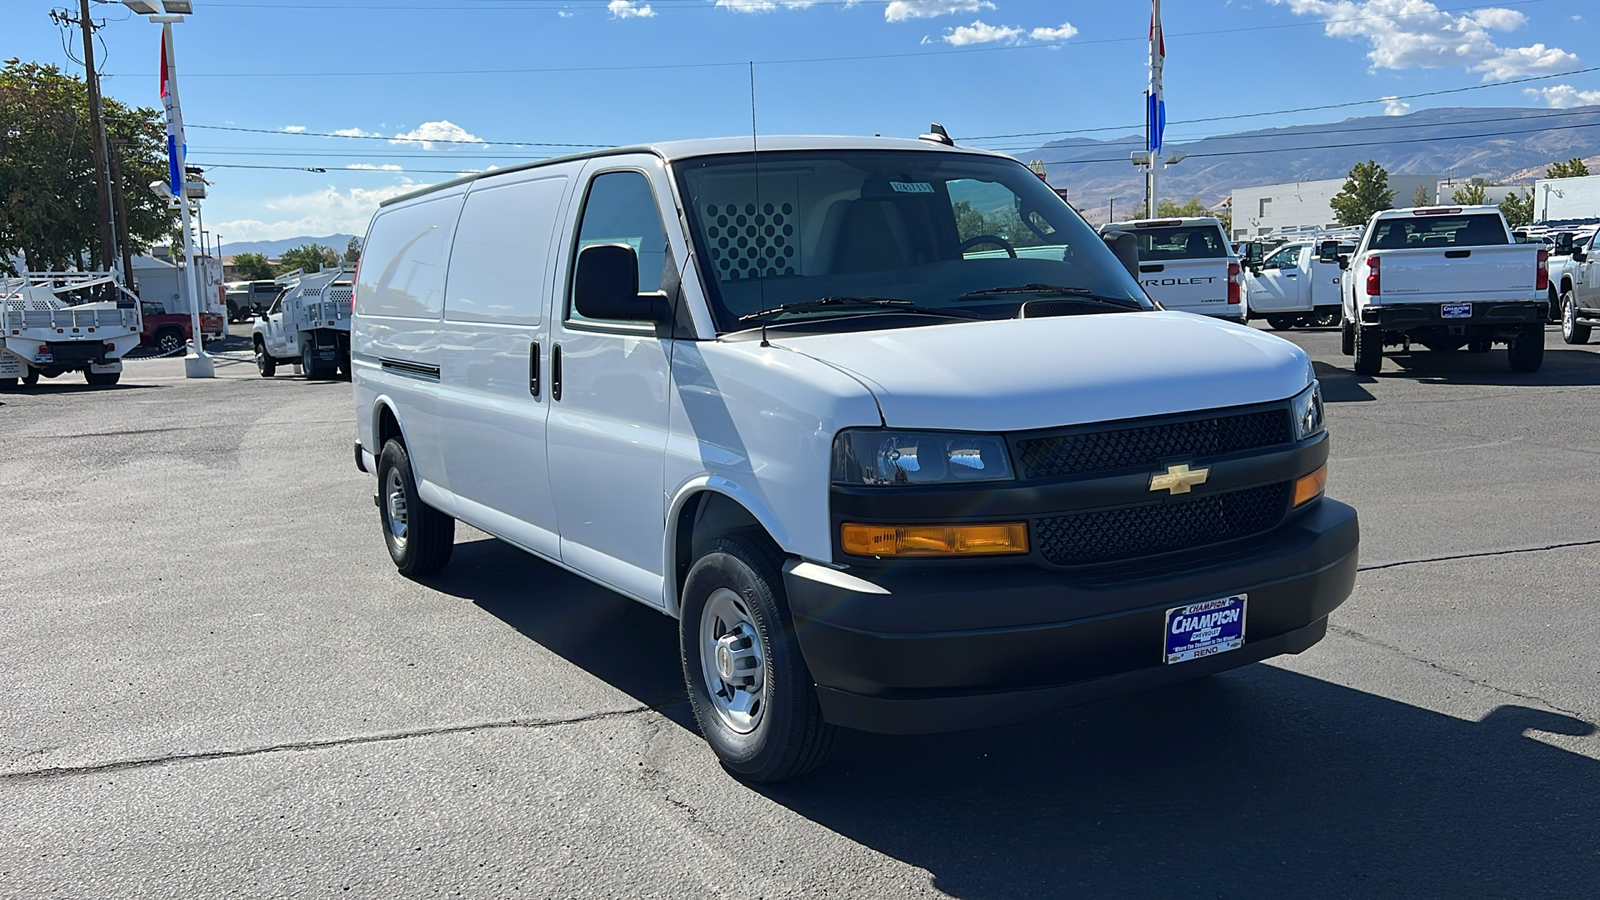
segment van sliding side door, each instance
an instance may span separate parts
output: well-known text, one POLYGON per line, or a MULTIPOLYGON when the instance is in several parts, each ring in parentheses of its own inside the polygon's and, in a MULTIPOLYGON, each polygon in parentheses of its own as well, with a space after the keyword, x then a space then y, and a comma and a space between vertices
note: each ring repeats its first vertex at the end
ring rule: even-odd
POLYGON ((625 244, 637 252, 640 292, 658 291, 668 266, 685 251, 670 248, 662 208, 671 208, 670 189, 663 163, 655 156, 610 156, 588 163, 569 218, 560 266, 561 286, 551 321, 550 404, 548 456, 564 563, 631 596, 657 606, 664 605, 664 464, 669 425, 670 340, 659 337, 651 324, 586 319, 573 308, 571 292, 577 253, 594 244, 625 244))

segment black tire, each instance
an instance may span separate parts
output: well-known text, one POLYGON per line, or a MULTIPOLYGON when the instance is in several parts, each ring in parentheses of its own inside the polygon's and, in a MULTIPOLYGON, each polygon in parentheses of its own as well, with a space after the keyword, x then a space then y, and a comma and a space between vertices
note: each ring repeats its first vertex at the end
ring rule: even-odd
POLYGON ((424 503, 417 492, 415 479, 406 449, 400 441, 391 438, 384 446, 378 459, 379 511, 381 528, 390 556, 400 574, 409 578, 423 577, 437 572, 448 563, 453 551, 455 520, 424 503))
POLYGON ((164 355, 174 354, 180 349, 184 348, 186 341, 185 337, 181 329, 168 327, 157 331, 153 338, 156 348, 164 355))
POLYGON ((1549 291, 1548 300, 1547 319, 1549 323, 1556 324, 1560 324, 1562 316, 1562 306, 1561 297, 1552 285, 1549 291))
POLYGON ((29 368, 22 377, 21 381, 23 385, 30 388, 38 384, 40 373, 38 369, 29 368))
POLYGON ((1360 326, 1355 329, 1354 342, 1354 371, 1358 374, 1368 376, 1376 375, 1380 372, 1383 360, 1382 331, 1378 326, 1360 326))
POLYGON ((275 373, 277 362, 267 351, 262 341, 258 340, 255 343, 255 359, 260 375, 265 378, 273 377, 275 373))
POLYGON ((1341 354, 1347 356, 1354 356, 1355 326, 1353 323, 1346 321, 1341 321, 1341 354))
POLYGON ((121 372, 101 373, 97 373, 85 370, 85 378, 88 385, 98 387, 107 387, 116 385, 120 379, 121 372))
POLYGON ((337 366, 337 373, 340 378, 348 381, 351 377, 351 364, 348 352, 340 354, 339 360, 337 366))
POLYGON ((1592 326, 1577 323, 1577 309, 1574 296, 1570 290, 1562 294, 1561 303, 1562 312, 1561 316, 1563 341, 1570 345, 1579 345, 1586 344, 1590 338, 1592 326))
POLYGON ((1266 321, 1271 329, 1281 331, 1293 329, 1298 323, 1298 317, 1293 315, 1279 314, 1266 315, 1266 321))
MULTIPOLYGON (((680 623, 681 662, 693 712, 702 733, 725 769, 740 779, 752 782, 771 782, 799 776, 824 764, 831 752, 837 729, 823 720, 813 682, 803 658, 783 590, 779 552, 766 540, 748 535, 733 535, 713 540, 695 562, 685 582, 680 623), (738 652, 748 657, 750 647, 760 650, 755 665, 743 670, 728 662, 733 671, 759 672, 762 690, 749 731, 738 730, 712 696, 703 648, 723 618, 704 621, 708 610, 729 609, 732 603, 744 620, 720 638, 744 646, 738 652)), ((718 691, 723 697, 738 692, 719 679, 718 691)))
POLYGON ((302 345, 302 355, 301 360, 302 372, 307 379, 316 380, 324 380, 333 377, 329 370, 316 356, 314 345, 308 342, 302 345))
POLYGON ((1526 326, 1522 332, 1510 342, 1508 350, 1508 361, 1512 372, 1529 373, 1537 371, 1542 365, 1544 355, 1545 331, 1543 324, 1526 326))
POLYGON ((1330 328, 1339 324, 1342 317, 1340 311, 1334 310, 1327 310, 1314 313, 1311 319, 1311 326, 1319 328, 1330 328))

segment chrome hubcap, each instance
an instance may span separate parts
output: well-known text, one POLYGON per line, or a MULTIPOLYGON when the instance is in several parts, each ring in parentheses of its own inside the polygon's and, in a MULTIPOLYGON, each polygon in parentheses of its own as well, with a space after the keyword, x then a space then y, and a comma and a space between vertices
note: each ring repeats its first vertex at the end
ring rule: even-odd
POLYGON ((407 517, 408 511, 404 488, 403 480, 398 469, 391 468, 386 479, 385 496, 387 525, 390 536, 398 547, 404 548, 407 536, 407 517))
POLYGON ((1563 310, 1562 327, 1564 335, 1570 337, 1573 331, 1575 324, 1575 314, 1574 305, 1569 298, 1564 300, 1563 305, 1563 310))
POLYGON ((700 629, 700 645, 703 674, 712 705, 725 725, 738 733, 749 733, 759 726, 767 705, 765 660, 759 633, 746 600, 730 588, 718 588, 708 599, 701 616, 700 629))

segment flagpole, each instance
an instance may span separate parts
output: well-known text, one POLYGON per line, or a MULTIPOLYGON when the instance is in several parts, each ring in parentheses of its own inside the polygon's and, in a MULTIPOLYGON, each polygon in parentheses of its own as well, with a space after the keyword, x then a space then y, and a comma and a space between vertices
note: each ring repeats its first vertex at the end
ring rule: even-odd
POLYGON ((192 378, 214 378, 214 365, 204 351, 194 242, 189 205, 185 182, 186 139, 183 130, 177 78, 172 24, 163 21, 163 72, 162 87, 168 121, 169 177, 175 202, 179 205, 184 253, 185 286, 191 308, 191 325, 192 349, 185 359, 186 376, 192 378))
POLYGON ((1147 218, 1156 218, 1158 209, 1157 188, 1157 176, 1162 139, 1164 104, 1162 81, 1164 62, 1164 39, 1161 20, 1161 0, 1152 0, 1152 19, 1150 33, 1150 91, 1147 112, 1149 123, 1149 156, 1147 168, 1147 218))

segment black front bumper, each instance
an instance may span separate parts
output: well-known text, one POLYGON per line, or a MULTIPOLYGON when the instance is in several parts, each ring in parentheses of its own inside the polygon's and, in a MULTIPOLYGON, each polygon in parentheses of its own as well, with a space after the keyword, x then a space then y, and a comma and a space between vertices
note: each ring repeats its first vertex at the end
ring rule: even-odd
POLYGON ((1061 573, 1026 567, 849 571, 887 593, 854 590, 786 572, 785 582, 803 654, 815 681, 825 719, 838 725, 884 733, 924 733, 1001 724, 1026 719, 1065 706, 1185 680, 1310 647, 1324 636, 1327 616, 1350 595, 1356 576, 1359 525, 1353 508, 1325 498, 1272 533, 1246 543, 1139 568, 1110 569, 1096 573, 1061 573), (1246 643, 1241 649, 1170 666, 1162 661, 1166 611, 1176 606, 1247 592, 1246 643))

